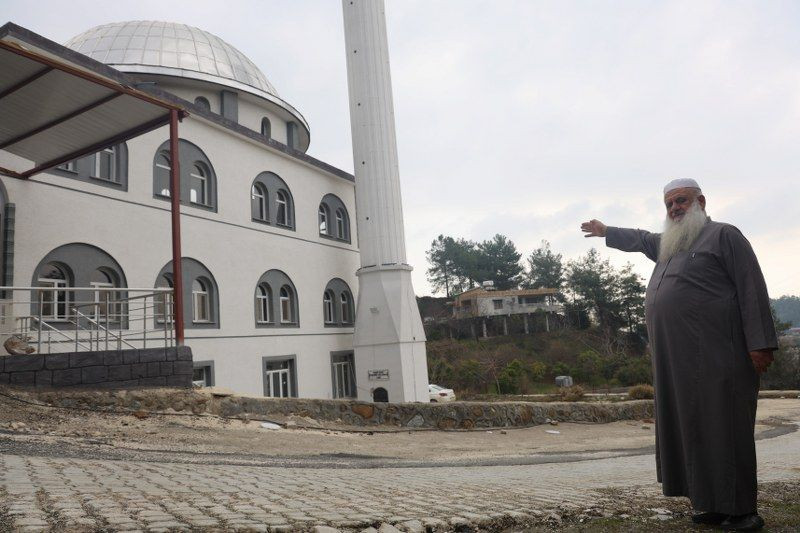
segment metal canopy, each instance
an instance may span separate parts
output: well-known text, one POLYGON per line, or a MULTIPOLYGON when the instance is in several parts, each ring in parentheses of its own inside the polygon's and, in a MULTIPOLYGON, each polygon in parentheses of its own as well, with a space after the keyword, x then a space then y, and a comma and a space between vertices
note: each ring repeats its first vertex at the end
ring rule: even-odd
POLYGON ((132 88, 133 82, 122 73, 12 23, 0 27, 0 149, 33 162, 33 168, 14 170, 0 167, 0 173, 22 179, 80 157, 94 153, 165 125, 170 124, 170 159, 173 163, 170 170, 172 245, 174 322, 177 344, 182 346, 184 339, 181 254, 178 137, 178 121, 187 115, 182 107, 132 88))
POLYGON ((173 110, 184 116, 183 108, 135 89, 123 75, 99 63, 49 41, 12 23, 0 27, 0 149, 34 162, 33 167, 25 169, 0 169, 2 173, 23 179, 47 169, 102 149, 168 124, 173 110))

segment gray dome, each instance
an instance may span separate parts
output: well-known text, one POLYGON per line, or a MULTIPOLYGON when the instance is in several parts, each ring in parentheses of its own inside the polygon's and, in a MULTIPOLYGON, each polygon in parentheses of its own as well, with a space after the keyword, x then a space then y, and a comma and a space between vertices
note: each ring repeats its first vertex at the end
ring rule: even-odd
POLYGON ((122 71, 174 75, 208 81, 245 90, 272 100, 267 94, 280 99, 275 89, 256 65, 237 49, 211 33, 183 24, 154 21, 129 21, 96 26, 65 42, 65 46, 122 71))

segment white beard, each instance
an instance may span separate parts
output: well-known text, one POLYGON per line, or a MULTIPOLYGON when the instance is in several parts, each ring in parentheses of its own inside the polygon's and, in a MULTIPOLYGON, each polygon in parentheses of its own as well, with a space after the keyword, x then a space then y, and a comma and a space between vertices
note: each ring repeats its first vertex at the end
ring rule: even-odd
POLYGON ((672 257, 679 252, 687 251, 693 243, 707 222, 707 216, 704 210, 702 210, 696 199, 689 208, 681 220, 675 221, 667 217, 665 221, 664 229, 661 235, 658 259, 660 261, 664 261, 672 257))

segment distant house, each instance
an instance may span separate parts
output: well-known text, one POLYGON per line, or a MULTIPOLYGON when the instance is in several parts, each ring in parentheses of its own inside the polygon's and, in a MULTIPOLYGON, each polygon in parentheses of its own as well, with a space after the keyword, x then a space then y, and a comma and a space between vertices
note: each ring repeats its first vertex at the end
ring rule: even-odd
MULTIPOLYGON (((484 286, 471 289, 456 296, 452 303, 452 315, 454 319, 485 318, 503 317, 503 328, 506 335, 508 330, 506 318, 511 315, 523 315, 526 334, 528 331, 528 315, 536 312, 548 314, 555 313, 563 314, 564 310, 563 305, 557 301, 558 290, 553 288, 506 290, 492 290, 490 286, 484 286)), ((487 335, 484 321, 483 336, 487 335)), ((550 321, 546 319, 547 329, 550 321)))

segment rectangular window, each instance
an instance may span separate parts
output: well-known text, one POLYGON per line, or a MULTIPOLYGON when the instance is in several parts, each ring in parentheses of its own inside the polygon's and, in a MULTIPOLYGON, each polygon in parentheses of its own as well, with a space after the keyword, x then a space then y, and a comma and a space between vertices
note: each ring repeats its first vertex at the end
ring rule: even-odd
POLYGON ((337 225, 337 237, 341 239, 345 239, 344 221, 342 217, 338 212, 337 215, 336 219, 337 225))
POLYGON ((190 202, 200 204, 207 205, 207 182, 205 177, 197 174, 191 174, 191 179, 190 202))
POLYGON ((67 320, 68 294, 66 290, 67 285, 66 280, 39 279, 39 285, 43 288, 41 292, 41 314, 43 319, 48 320, 62 321, 67 320))
MULTIPOLYGON (((99 322, 105 322, 107 317, 109 321, 117 320, 117 313, 115 309, 116 304, 113 301, 113 293, 106 291, 98 291, 94 292, 94 301, 95 305, 92 309, 92 317, 99 322)), ((96 282, 91 282, 90 285, 96 288, 111 288, 114 286, 110 283, 96 282)))
POLYGON ((265 375, 264 380, 265 392, 265 396, 277 398, 292 397, 296 396, 294 389, 294 360, 289 359, 285 360, 274 360, 265 362, 265 375))
POLYGON ((257 298, 258 306, 258 323, 271 323, 270 308, 270 301, 267 295, 259 293, 257 298))
POLYGON ((193 292, 193 312, 194 322, 210 322, 209 298, 207 292, 193 292))
POLYGON ((333 392, 333 398, 354 398, 356 395, 354 361, 354 356, 351 352, 346 354, 337 354, 332 356, 333 392))
POLYGON ((208 387, 213 386, 213 380, 212 367, 209 365, 205 365, 201 366, 196 366, 193 370, 193 375, 192 380, 193 386, 198 387, 208 387))
POLYGON ((93 177, 109 181, 117 182, 116 161, 115 149, 113 148, 107 148, 95 154, 95 165, 93 177))
POLYGON ((155 317, 157 323, 163 324, 166 319, 169 324, 173 322, 172 318, 173 314, 173 293, 161 293, 154 297, 155 305, 154 309, 155 317))
POLYGON ((496 311, 497 310, 503 309, 503 300, 501 299, 494 299, 493 302, 493 307, 496 311))
POLYGON ((291 301, 289 297, 282 296, 280 300, 281 308, 281 323, 291 323, 292 321, 291 301))
POLYGON ((162 152, 159 155, 156 161, 156 190, 158 195, 166 197, 170 197, 171 193, 171 164, 169 159, 166 154, 162 152))
POLYGON ((77 172, 76 162, 77 161, 73 160, 62 164, 58 166, 59 169, 71 172, 77 172))

